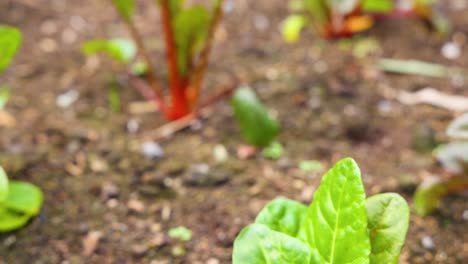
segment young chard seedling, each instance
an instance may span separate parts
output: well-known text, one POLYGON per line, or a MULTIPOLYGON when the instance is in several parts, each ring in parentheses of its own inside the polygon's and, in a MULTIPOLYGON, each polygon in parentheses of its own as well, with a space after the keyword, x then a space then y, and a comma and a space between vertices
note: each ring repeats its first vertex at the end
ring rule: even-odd
POLYGON ((18 181, 9 181, 5 172, 0 165, 0 232, 9 232, 20 228, 27 224, 30 219, 38 214, 43 202, 43 194, 39 188, 29 183, 18 181))
POLYGON ((260 264, 277 263, 300 264, 344 264, 348 263, 371 264, 397 264, 401 249, 404 244, 409 222, 409 209, 407 203, 400 195, 393 193, 380 194, 367 198, 365 192, 358 167, 354 160, 347 158, 337 163, 324 177, 309 207, 295 201, 283 198, 276 199, 266 205, 256 218, 255 223, 243 229, 234 241, 233 264, 260 264))
POLYGON ((296 13, 288 17, 285 21, 283 27, 283 35, 286 41, 291 42, 297 41, 300 35, 300 31, 310 22, 318 33, 327 38, 334 38, 349 37, 356 33, 364 31, 372 27, 376 20, 382 19, 406 17, 418 17, 441 29, 448 26, 446 20, 434 13, 432 9, 433 0, 411 0, 405 1, 406 5, 401 5, 400 1, 392 0, 292 0, 290 5, 296 13))
MULTIPOLYGON (((280 127, 278 121, 270 115, 268 111, 258 98, 253 90, 248 87, 242 87, 237 89, 231 100, 231 104, 234 114, 234 116, 240 129, 242 135, 245 141, 250 145, 257 147, 266 147, 273 143, 279 132, 280 127)), ((279 152, 275 150, 274 152, 279 152)))
MULTIPOLYGON (((9 66, 12 60, 16 54, 21 44, 22 40, 22 36, 21 32, 17 29, 13 27, 0 25, 0 75, 9 66)), ((6 104, 8 100, 10 95, 10 91, 8 87, 0 84, 0 110, 2 110, 6 104)))
POLYGON ((420 185, 416 191, 414 199, 414 206, 418 215, 426 216, 435 210, 440 204, 442 199, 449 194, 454 193, 468 191, 468 140, 468 113, 465 113, 453 121, 448 127, 447 132, 448 136, 454 139, 460 139, 466 141, 455 141, 439 148, 436 152, 437 159, 443 167, 450 177, 445 179, 434 178, 426 180, 420 185))
POLYGON ((133 17, 135 9, 135 4, 133 0, 111 0, 129 29, 133 41, 119 39, 103 40, 95 40, 85 43, 82 48, 84 53, 88 55, 102 52, 119 62, 127 65, 134 61, 137 54, 141 57, 146 65, 146 82, 131 74, 130 79, 135 87, 147 98, 155 101, 159 110, 170 120, 175 120, 191 114, 196 108, 207 69, 212 48, 216 29, 222 18, 222 8, 223 0, 213 0, 211 12, 205 7, 200 5, 186 6, 183 0, 153 0, 159 8, 161 13, 161 23, 166 52, 166 63, 168 75, 169 94, 170 100, 166 100, 162 81, 155 71, 155 66, 149 52, 146 48, 143 38, 136 26, 133 17))

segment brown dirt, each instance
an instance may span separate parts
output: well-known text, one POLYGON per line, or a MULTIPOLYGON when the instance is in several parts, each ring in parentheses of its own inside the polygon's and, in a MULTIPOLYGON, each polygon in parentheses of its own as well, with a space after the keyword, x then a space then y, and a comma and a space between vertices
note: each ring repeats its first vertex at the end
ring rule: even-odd
MULTIPOLYGON (((125 36, 126 32, 113 10, 102 1, 9 0, 0 2, 0 22, 20 27, 25 32, 25 43, 12 68, 0 79, 13 87, 13 95, 6 109, 18 120, 15 128, 1 128, 0 159, 12 178, 30 181, 43 188, 46 197, 42 214, 22 230, 0 236, 0 263, 229 263, 234 238, 241 228, 251 222, 265 203, 278 195, 308 203, 322 173, 307 174, 297 169, 298 161, 317 158, 328 168, 341 157, 352 156, 360 163, 368 195, 388 190, 401 193, 411 202, 412 186, 431 174, 434 164, 430 153, 422 154, 411 148, 416 131, 434 131, 437 140, 445 141, 444 128, 454 116, 446 111, 426 106, 404 106, 393 100, 393 95, 400 90, 414 90, 430 86, 452 94, 468 95, 465 84, 457 87, 451 80, 382 74, 373 67, 371 60, 357 60, 343 43, 322 41, 307 31, 298 45, 285 45, 278 31, 278 25, 287 12, 284 1, 260 0, 251 5, 244 0, 230 1, 236 8, 226 16, 206 85, 212 89, 225 79, 228 72, 233 72, 244 82, 254 87, 268 106, 276 110, 283 127, 279 140, 285 147, 284 158, 279 162, 257 159, 241 161, 236 158, 236 149, 241 142, 227 102, 220 103, 199 130, 186 130, 161 143, 167 154, 163 160, 147 160, 138 152, 142 134, 160 126, 164 121, 159 114, 134 115, 128 112, 128 104, 142 99, 130 87, 122 87, 122 112, 114 113, 108 108, 107 95, 112 68, 108 60, 85 59, 79 52, 80 43, 89 38, 125 36), (227 183, 212 187, 187 187, 182 182, 194 164, 206 164, 231 177, 227 183), (69 89, 77 89, 81 96, 76 103, 64 110, 56 107, 55 98, 69 89), (178 242, 167 237, 167 229, 181 225, 190 228, 194 234, 191 242, 178 242), (93 230, 103 233, 94 252, 86 257, 82 244, 93 230), (218 143, 227 147, 231 157, 227 163, 215 164, 211 151, 218 143), (130 119, 137 119, 142 124, 138 134, 128 134, 125 126, 130 119), (118 193, 110 199, 102 193, 106 186, 118 186, 118 193), (267 30, 258 30, 254 25, 267 19, 267 30), (185 248, 185 255, 175 256, 174 248, 185 248), (410 187, 401 183, 409 179, 410 187)), ((468 263, 468 223, 461 217, 467 208, 466 196, 454 195, 444 201, 443 208, 430 217, 422 218, 412 213, 410 230, 400 263, 468 263), (435 246, 433 250, 424 249, 420 240, 425 236, 432 237, 435 246)), ((363 37, 374 36, 382 47, 377 56, 420 59, 468 68, 468 56, 465 43, 463 56, 455 61, 446 60, 440 54, 440 47, 449 37, 439 37, 428 32, 417 20, 384 22, 363 37)), ((145 34, 158 33, 158 14, 141 3, 138 24, 145 34)), ((459 38, 468 35, 468 10, 449 12, 459 38)), ((149 42, 156 51, 155 57, 161 59, 161 40, 149 38, 149 42)))

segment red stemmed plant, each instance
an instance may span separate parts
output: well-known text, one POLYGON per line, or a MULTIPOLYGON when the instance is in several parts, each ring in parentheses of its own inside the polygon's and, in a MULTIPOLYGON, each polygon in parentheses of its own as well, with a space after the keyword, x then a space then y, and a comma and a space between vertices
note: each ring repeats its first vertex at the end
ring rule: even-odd
POLYGON ((160 10, 162 31, 166 50, 167 81, 168 91, 163 89, 165 83, 155 71, 156 68, 146 47, 142 36, 134 23, 133 16, 135 5, 133 0, 111 0, 129 29, 133 43, 121 39, 107 40, 94 40, 86 43, 83 47, 83 51, 87 54, 93 54, 99 52, 103 52, 124 63, 128 63, 134 60, 135 55, 139 55, 147 68, 142 78, 132 73, 127 74, 132 85, 141 92, 144 97, 155 102, 159 110, 170 120, 176 120, 189 115, 196 110, 201 90, 207 69, 212 48, 216 29, 222 18, 222 6, 223 0, 213 0, 211 12, 205 6, 197 5, 186 7, 183 0, 153 0, 160 10))

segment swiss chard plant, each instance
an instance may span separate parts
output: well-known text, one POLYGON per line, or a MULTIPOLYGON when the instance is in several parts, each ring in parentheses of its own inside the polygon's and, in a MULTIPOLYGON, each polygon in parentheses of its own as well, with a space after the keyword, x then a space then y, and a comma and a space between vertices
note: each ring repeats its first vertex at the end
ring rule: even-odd
MULTIPOLYGON (((21 32, 17 29, 13 27, 8 26, 0 25, 0 75, 9 66, 12 60, 16 54, 21 44, 22 40, 22 36, 21 32)), ((8 87, 0 84, 0 110, 2 110, 7 102, 9 97, 10 91, 8 87)))
POLYGON ((414 206, 418 214, 425 216, 434 211, 440 204, 443 198, 447 195, 453 193, 468 191, 468 112, 452 121, 447 130, 447 135, 455 140, 439 148, 435 151, 437 160, 449 175, 444 178, 432 178, 428 179, 421 184, 416 191, 414 199, 414 206))
POLYGON ((249 225, 240 232, 234 243, 233 264, 266 264, 270 263, 307 264, 367 264, 397 263, 401 249, 404 244, 409 222, 409 209, 407 203, 400 195, 393 193, 380 194, 367 198, 361 178, 360 171, 354 160, 347 158, 337 163, 323 178, 319 188, 315 193, 312 203, 308 207, 298 202, 283 198, 276 199, 269 203, 258 215, 254 224, 249 225))
POLYGON ((268 111, 250 87, 242 87, 237 89, 231 100, 231 104, 234 114, 234 116, 240 129, 242 135, 247 143, 253 146, 260 147, 266 147, 273 143, 279 132, 280 127, 278 121, 270 115, 268 111))
POLYGON ((39 188, 29 183, 20 181, 9 181, 7 175, 1 166, 0 169, 0 232, 9 232, 20 228, 27 224, 30 219, 38 214, 43 202, 43 194, 39 188))
POLYGON ((404 1, 407 5, 403 5, 396 0, 290 0, 290 8, 294 13, 285 20, 283 28, 283 35, 287 42, 295 42, 299 38, 301 29, 311 23, 322 36, 328 38, 348 37, 356 33, 369 29, 378 19, 416 16, 435 23, 440 16, 433 15, 432 6, 434 0, 412 0, 404 1))
POLYGON ((173 120, 181 118, 190 114, 196 109, 204 79, 206 73, 213 44, 216 29, 222 17, 222 8, 223 0, 213 0, 211 10, 201 5, 186 6, 185 0, 153 0, 160 10, 162 31, 165 45, 166 53, 167 79, 159 77, 163 72, 156 73, 155 70, 162 65, 156 67, 150 54, 145 45, 144 39, 135 24, 134 19, 135 5, 134 0, 111 0, 128 27, 133 41, 125 39, 101 39, 89 41, 83 45, 82 49, 85 54, 90 55, 97 53, 104 53, 118 62, 126 65, 130 70, 133 62, 140 67, 134 67, 129 76, 133 84, 146 98, 155 102, 158 108, 168 119, 173 120), (144 72, 144 79, 135 76, 135 68, 137 73, 144 72), (165 82, 169 87, 167 92, 163 89, 165 82), (142 60, 143 64, 135 60, 138 55, 142 60))

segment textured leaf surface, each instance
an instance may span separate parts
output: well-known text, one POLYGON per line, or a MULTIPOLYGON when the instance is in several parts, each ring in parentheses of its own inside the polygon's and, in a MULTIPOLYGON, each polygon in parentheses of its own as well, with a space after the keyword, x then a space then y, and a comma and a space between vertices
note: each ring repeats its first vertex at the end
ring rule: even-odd
POLYGON ((22 40, 22 36, 21 32, 17 29, 13 27, 5 26, 0 26, 0 73, 6 69, 10 64, 18 49, 20 45, 22 40))
POLYGON ((121 16, 125 18, 126 19, 131 19, 131 18, 133 15, 135 7, 134 2, 133 0, 112 0, 114 4, 117 8, 121 16))
POLYGON ((236 264, 287 264, 303 264, 310 263, 311 252, 309 246, 303 242, 297 239, 282 233, 272 230, 266 226, 261 224, 254 224, 247 227, 239 234, 234 243, 233 259, 231 263, 236 264))
POLYGON ((262 224, 267 226, 272 230, 283 233, 296 238, 305 239, 304 226, 307 225, 307 207, 304 205, 295 201, 283 198, 277 198, 266 205, 257 217, 255 222, 258 224, 262 224))
POLYGON ((3 205, 7 208, 14 211, 32 216, 38 214, 43 202, 43 195, 41 190, 37 187, 29 183, 23 182, 14 181, 10 181, 9 185, 9 189, 8 196, 3 205))
POLYGON ((97 40, 92 40, 85 43, 82 47, 82 52, 86 55, 93 55, 99 53, 103 53, 115 60, 119 62, 124 64, 128 63, 136 56, 137 50, 135 45, 132 41, 124 39, 112 39, 108 40, 102 39, 97 40))
POLYGON ((238 89, 231 100, 231 104, 233 108, 235 117, 240 128, 242 134, 247 143, 255 146, 264 147, 269 145, 279 133, 279 123, 269 115, 267 110, 259 100, 253 90, 247 87, 243 87, 238 89))
POLYGON ((12 211, 0 207, 0 232, 8 232, 13 231, 20 228, 25 225, 26 225, 30 217, 29 215, 16 213, 12 211))
POLYGON ((4 201, 7 198, 8 194, 8 178, 3 168, 0 165, 0 203, 4 201))
POLYGON ((371 249, 367 226, 367 213, 365 201, 365 193, 361 178, 360 171, 354 160, 347 158, 337 163, 324 177, 319 188, 315 193, 313 201, 308 210, 308 216, 311 220, 312 224, 308 227, 308 240, 313 250, 313 263, 341 264, 354 263, 364 264, 369 262, 369 256, 371 249))
POLYGON ((394 264, 398 263, 398 259, 400 254, 401 249, 404 244, 409 223, 409 210, 408 205, 404 198, 395 193, 386 193, 373 196, 367 199, 368 225, 370 235, 372 251, 370 257, 370 264, 379 264, 383 263, 394 264))

